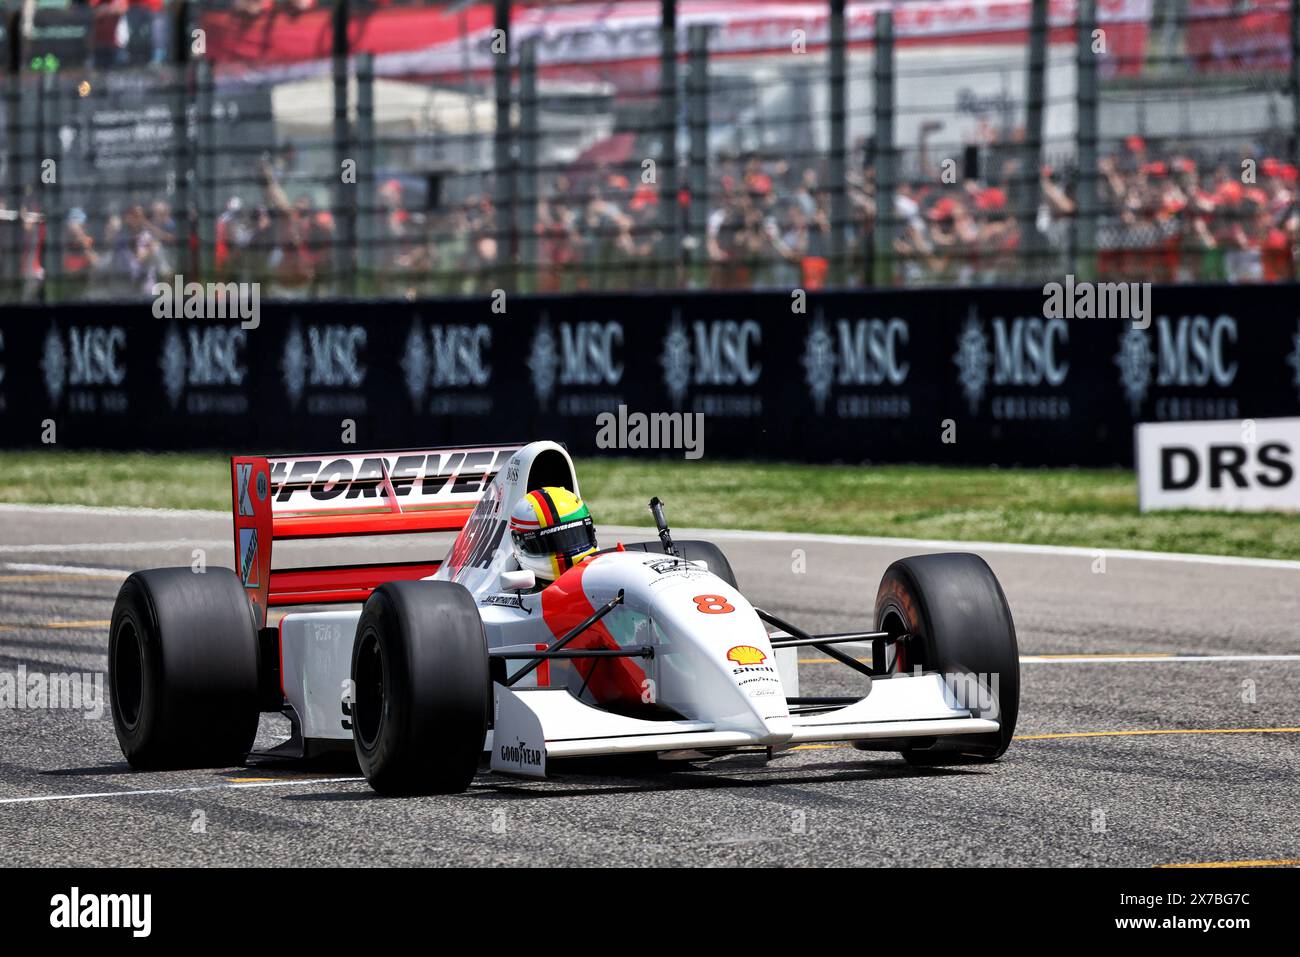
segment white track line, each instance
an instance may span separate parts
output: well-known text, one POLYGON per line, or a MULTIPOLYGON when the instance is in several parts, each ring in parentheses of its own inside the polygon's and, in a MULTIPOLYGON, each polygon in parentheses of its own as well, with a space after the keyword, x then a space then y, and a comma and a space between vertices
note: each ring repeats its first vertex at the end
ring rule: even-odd
MULTIPOLYGON (((676 533, 681 536, 700 536, 722 540, 738 540, 798 543, 814 542, 885 547, 978 551, 982 552, 1086 558, 1091 560, 1100 552, 1110 559, 1267 568, 1300 571, 1300 561, 1091 547, 1042 545, 999 542, 961 541, 813 533, 679 528, 676 533)), ((224 517, 230 513, 213 510, 192 510, 0 503, 0 512, 14 512, 116 515, 142 517, 176 517, 194 520, 203 517, 224 517)), ((656 533, 652 527, 632 526, 602 526, 601 531, 612 534, 628 533, 652 537, 656 533)), ((41 546, 39 550, 50 551, 54 549, 41 546)), ((72 548, 80 546, 64 545, 58 548, 72 548)))
POLYGON ((1020 663, 1041 664, 1116 664, 1182 662, 1257 662, 1300 661, 1300 655, 1174 655, 1164 656, 1156 655, 1135 657, 1118 655, 1114 656, 1020 656, 1020 663))
POLYGON ((131 574, 131 570, 90 566, 80 566, 56 564, 24 563, 5 562, 0 564, 0 568, 5 571, 35 573, 76 575, 83 576, 113 578, 125 577, 131 574))
POLYGON ((35 554, 61 552, 110 552, 164 550, 199 547, 218 548, 230 545, 229 540, 203 539, 177 539, 163 541, 108 542, 0 545, 0 554, 35 554))
POLYGON ((215 790, 231 790, 280 787, 294 785, 340 783, 345 782, 352 783, 365 780, 360 776, 317 779, 298 779, 281 781, 229 783, 171 788, 163 788, 72 794, 49 795, 14 798, 0 798, 0 805, 7 804, 44 803, 73 800, 140 796, 196 792, 215 790))
MULTIPOLYGON (((1271 568, 1300 571, 1300 561, 1275 559, 1118 549, 1100 546, 1089 547, 970 541, 958 541, 790 532, 674 528, 675 537, 702 537, 721 540, 741 540, 774 542, 843 544, 928 549, 936 549, 1085 558, 1092 560, 1101 552, 1108 559, 1115 559, 1271 568)), ((619 532, 623 531, 652 536, 656 533, 653 528, 631 527, 609 527, 608 531, 619 532)))
POLYGON ((0 503, 0 512, 27 512, 53 514, 89 514, 105 516, 126 516, 165 517, 191 519, 229 517, 231 512, 216 510, 154 508, 143 507, 13 503, 0 503))

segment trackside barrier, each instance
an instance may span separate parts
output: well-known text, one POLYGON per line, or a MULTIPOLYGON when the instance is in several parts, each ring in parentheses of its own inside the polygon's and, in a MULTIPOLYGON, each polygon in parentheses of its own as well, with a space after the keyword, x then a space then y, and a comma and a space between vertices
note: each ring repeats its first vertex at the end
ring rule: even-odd
POLYGON ((0 448, 40 448, 53 422, 58 448, 251 450, 287 453, 342 446, 340 437, 352 429, 356 448, 446 447, 543 437, 565 442, 574 454, 681 455, 681 451, 600 447, 598 415, 702 413, 706 457, 763 460, 1055 465, 1131 465, 1135 422, 1276 417, 1300 415, 1300 286, 1154 287, 1145 321, 1050 316, 1042 289, 979 289, 810 295, 801 314, 791 293, 587 295, 580 298, 511 296, 504 316, 486 299, 382 303, 264 304, 257 329, 219 320, 154 318, 149 304, 4 308, 0 313, 0 448))

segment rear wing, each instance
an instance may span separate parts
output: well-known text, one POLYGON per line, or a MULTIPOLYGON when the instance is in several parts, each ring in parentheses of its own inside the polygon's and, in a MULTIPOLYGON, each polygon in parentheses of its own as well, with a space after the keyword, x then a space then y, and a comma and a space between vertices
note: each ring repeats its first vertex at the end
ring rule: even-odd
POLYGON ((517 445, 270 456, 236 456, 231 459, 232 500, 236 570, 253 604, 259 627, 264 627, 269 607, 298 604, 361 602, 382 582, 425 578, 437 571, 441 561, 346 565, 272 570, 271 563, 274 541, 461 530, 498 471, 521 446, 517 445))

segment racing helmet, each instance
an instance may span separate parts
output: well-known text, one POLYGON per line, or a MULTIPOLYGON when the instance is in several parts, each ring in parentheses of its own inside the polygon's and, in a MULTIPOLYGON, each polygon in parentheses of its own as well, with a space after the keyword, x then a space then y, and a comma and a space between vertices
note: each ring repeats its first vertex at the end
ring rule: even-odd
POLYGON ((513 550, 521 569, 532 570, 539 581, 552 581, 597 550, 597 543, 593 523, 586 505, 576 494, 564 488, 549 486, 531 491, 517 502, 511 512, 510 527, 513 550))

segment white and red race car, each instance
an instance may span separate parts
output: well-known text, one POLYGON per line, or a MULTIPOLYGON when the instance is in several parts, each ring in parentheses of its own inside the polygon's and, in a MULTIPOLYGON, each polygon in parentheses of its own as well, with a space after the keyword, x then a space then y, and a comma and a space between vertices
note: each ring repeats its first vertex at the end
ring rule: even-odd
POLYGON ((701 541, 673 542, 657 499, 652 501, 660 539, 605 548, 543 588, 515 560, 506 526, 513 504, 531 489, 556 485, 580 492, 573 464, 563 446, 542 440, 527 445, 231 459, 237 570, 170 568, 134 572, 122 586, 112 616, 109 651, 112 711, 119 744, 132 767, 155 769, 235 764, 250 756, 262 711, 284 713, 292 726, 290 739, 266 755, 306 758, 331 750, 352 750, 372 787, 389 795, 461 791, 468 787, 487 753, 492 771, 542 778, 560 759, 641 752, 700 758, 743 748, 777 752, 805 742, 847 741, 864 750, 898 751, 915 764, 995 759, 1010 744, 1018 706, 1019 665, 1013 621, 1001 587, 983 559, 969 554, 920 555, 891 564, 880 583, 872 622, 861 632, 812 636, 754 606, 740 592, 729 564, 717 546, 701 541), (460 531, 443 561, 272 569, 272 544, 289 539, 454 531, 460 531), (862 694, 850 698, 802 697, 796 663, 799 646, 811 646, 861 673, 862 694), (350 603, 352 609, 291 611, 270 627, 269 608, 350 603))

